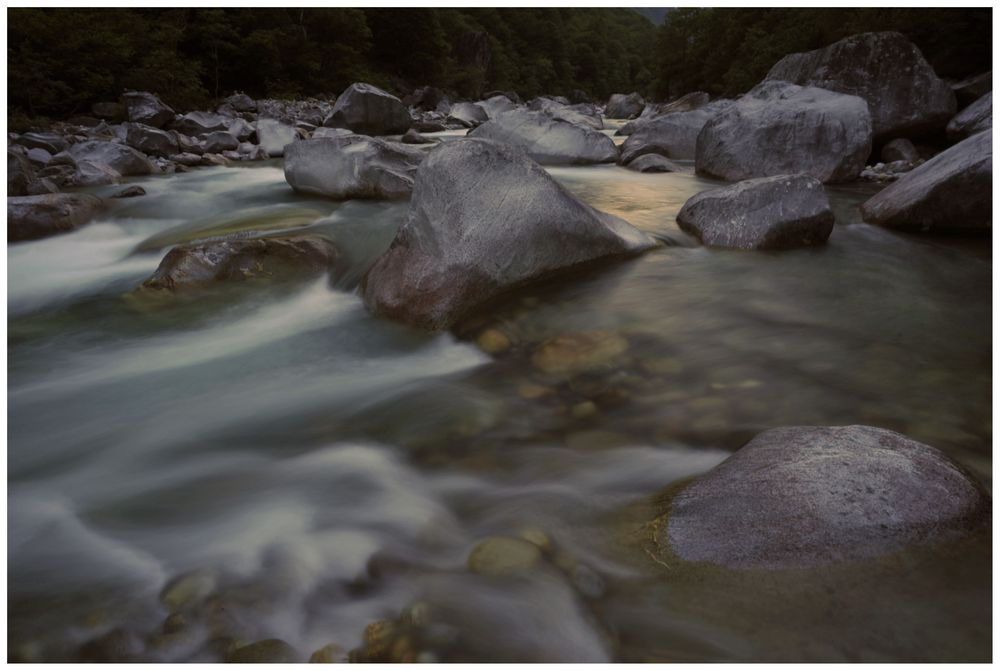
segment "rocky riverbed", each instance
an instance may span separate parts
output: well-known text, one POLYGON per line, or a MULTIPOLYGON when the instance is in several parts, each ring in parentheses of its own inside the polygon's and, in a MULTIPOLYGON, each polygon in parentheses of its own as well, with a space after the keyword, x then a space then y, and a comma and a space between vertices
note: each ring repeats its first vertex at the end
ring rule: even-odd
POLYGON ((453 101, 428 86, 402 99, 360 82, 332 100, 272 101, 235 94, 213 109, 179 114, 147 91, 95 109, 93 119, 8 137, 9 655, 21 661, 538 661, 985 661, 990 655, 991 418, 990 413, 991 141, 989 93, 959 97, 899 35, 880 32, 780 61, 762 84, 738 100, 711 100, 705 93, 657 103, 624 93, 601 103, 494 92, 479 101, 453 101), (887 54, 909 68, 872 69, 887 54))

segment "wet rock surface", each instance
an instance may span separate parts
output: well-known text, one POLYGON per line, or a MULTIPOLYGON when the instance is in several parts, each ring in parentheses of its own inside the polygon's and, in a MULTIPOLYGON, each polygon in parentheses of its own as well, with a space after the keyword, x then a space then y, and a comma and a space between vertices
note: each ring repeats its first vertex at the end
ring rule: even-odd
POLYGON ((989 496, 969 475, 940 451, 888 430, 865 426, 839 427, 788 427, 761 433, 724 462, 675 494, 657 535, 660 546, 684 561, 709 563, 736 569, 774 569, 814 567, 875 557, 917 545, 933 543, 972 533, 987 523, 991 505, 989 496))
POLYGON ((618 158, 618 150, 613 141, 606 135, 590 128, 552 117, 545 113, 520 109, 503 113, 478 127, 469 133, 469 137, 491 140, 521 148, 539 163, 552 165, 600 163, 615 162, 618 158))
POLYGON ((834 228, 834 215, 822 184, 814 178, 804 175, 787 175, 743 181, 728 187, 704 191, 688 200, 676 217, 681 229, 693 234, 708 246, 742 249, 787 249, 817 245, 825 242, 834 228))
POLYGON ((7 198, 7 235, 10 242, 33 240, 71 231, 87 223, 99 212, 103 205, 102 201, 97 197, 89 194, 50 194, 7 198))

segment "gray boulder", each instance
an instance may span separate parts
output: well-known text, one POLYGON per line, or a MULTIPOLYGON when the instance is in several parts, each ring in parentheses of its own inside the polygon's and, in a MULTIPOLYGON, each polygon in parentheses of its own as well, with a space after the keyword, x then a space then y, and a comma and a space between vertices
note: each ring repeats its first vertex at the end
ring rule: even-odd
POLYGON ((489 119, 493 119, 502 114, 516 108, 517 104, 506 95, 499 94, 488 98, 477 103, 485 112, 489 119))
POLYGON ((14 242, 38 239, 73 230, 90 221, 103 205, 101 199, 89 194, 79 194, 58 193, 52 194, 16 197, 7 197, 8 241, 14 242))
POLYGON ((731 105, 732 101, 726 100, 712 103, 691 111, 671 113, 653 118, 635 127, 620 149, 621 153, 620 162, 626 165, 644 154, 656 154, 670 158, 686 160, 695 158, 698 136, 708 121, 731 105))
POLYGON ((295 127, 275 119, 261 117, 256 122, 256 130, 258 138, 258 143, 262 150, 272 157, 279 157, 284 155, 285 147, 299 139, 295 127))
POLYGON ((233 119, 212 112, 196 111, 181 116, 173 123, 172 128, 183 134, 196 137, 217 131, 227 131, 233 119))
POLYGON ((390 143, 381 139, 358 135, 350 135, 345 137, 312 139, 293 143, 286 148, 284 171, 286 181, 296 191, 341 199, 361 198, 366 199, 383 199, 408 198, 412 190, 417 167, 427 156, 425 151, 397 143, 390 143))
POLYGON ((350 85, 337 100, 330 114, 323 122, 323 126, 347 128, 357 133, 372 135, 387 135, 400 134, 408 130, 412 122, 406 106, 396 97, 372 85, 360 83, 350 85))
POLYGON ((658 546, 685 561, 708 563, 736 569, 777 569, 806 568, 873 558, 916 546, 954 539, 986 527, 992 502, 981 486, 943 453, 892 431, 868 426, 788 427, 764 431, 721 464, 677 493, 657 534, 658 546))
POLYGON ((124 176, 152 174, 156 169, 146 156, 131 147, 117 143, 97 140, 74 144, 69 149, 69 153, 77 162, 84 161, 107 166, 124 176))
POLYGON ((959 108, 963 108, 971 104, 992 90, 992 72, 989 71, 984 73, 970 77, 958 82, 952 84, 952 89, 956 96, 959 108))
POLYGON ((471 131, 468 136, 497 141, 516 146, 526 151, 532 159, 544 164, 585 164, 615 162, 618 158, 618 149, 611 138, 604 134, 589 128, 551 117, 544 113, 518 109, 502 114, 471 131))
POLYGON ((783 174, 806 173, 825 183, 851 181, 860 174, 871 151, 872 128, 868 105, 861 98, 812 87, 803 87, 779 81, 765 81, 709 120, 697 138, 696 167, 699 173, 731 181, 783 174))
POLYGON ((587 114, 547 97, 533 99, 528 106, 529 110, 542 112, 553 118, 558 119, 597 130, 602 130, 604 125, 600 114, 587 114))
POLYGON ((897 138, 887 143, 882 147, 881 154, 882 161, 886 163, 890 163, 898 161, 906 161, 910 163, 916 162, 920 157, 919 153, 913 143, 907 139, 903 138, 897 138))
POLYGON ((123 96, 127 121, 140 123, 157 128, 163 128, 175 118, 175 112, 152 93, 135 91, 137 92, 127 92, 123 96))
POLYGON ((164 258, 152 276, 143 283, 142 288, 173 291, 208 287, 219 282, 241 282, 250 279, 298 279, 318 275, 333 268, 339 256, 337 249, 328 239, 318 236, 292 236, 277 238, 239 239, 184 245, 173 248, 164 258))
POLYGON ((38 148, 43 149, 54 155, 66 150, 70 143, 61 135, 57 133, 47 132, 29 132, 19 136, 18 143, 29 149, 34 148, 38 148))
POLYGON ((363 280, 362 295, 371 312, 430 330, 449 327, 479 305, 512 288, 575 265, 606 257, 632 255, 656 245, 655 241, 623 220, 598 211, 577 199, 517 147, 474 138, 439 144, 419 168, 407 218, 387 252, 376 262, 363 280))
POLYGON ((107 164, 99 163, 89 160, 81 160, 76 162, 75 169, 67 181, 67 186, 87 187, 92 186, 100 186, 120 183, 123 175, 107 164))
POLYGON ((893 137, 919 135, 939 131, 954 116, 956 108, 955 96, 948 84, 939 79, 918 48, 899 32, 875 32, 854 35, 821 49, 787 56, 774 65, 765 80, 782 80, 806 86, 813 86, 863 98, 869 105, 876 142, 893 137))
POLYGON ((461 102, 453 104, 446 121, 459 123, 467 127, 474 127, 486 122, 489 118, 485 110, 478 104, 467 102, 461 102))
POLYGON ((992 128, 992 92, 989 92, 957 114, 948 124, 946 128, 947 138, 953 142, 958 142, 970 136, 992 128))
POLYGON ((643 173, 653 173, 680 172, 683 170, 679 166, 663 156, 655 154, 646 154, 629 162, 625 167, 630 170, 643 173))
POLYGON ((634 92, 630 94, 612 94, 609 99, 605 107, 605 114, 608 118, 619 119, 630 119, 639 115, 644 109, 645 103, 642 97, 638 93, 634 92))
POLYGON ((44 149, 40 148, 32 148, 27 151, 26 156, 33 166, 41 168, 47 165, 52 159, 52 154, 44 149))
MULTIPOLYGON (((238 149, 240 143, 238 139, 227 131, 215 131, 206 135, 201 142, 204 152, 209 153, 221 153, 238 149)), ((176 149, 173 153, 176 153, 176 149)))
POLYGON ((255 101, 243 92, 237 92, 226 98, 223 103, 240 113, 254 112, 258 109, 255 101))
POLYGON ((987 130, 960 142, 908 173, 862 204, 860 210, 864 221, 882 226, 930 231, 983 231, 991 229, 992 209, 992 151, 991 130, 987 130))
POLYGON ((179 147, 176 135, 144 124, 128 122, 122 125, 125 132, 125 142, 128 146, 138 150, 148 155, 165 157, 179 152, 179 147))
POLYGON ((8 185, 7 189, 8 197, 25 196, 30 195, 32 186, 37 180, 36 172, 26 156, 18 152, 8 149, 8 169, 7 173, 8 185))
POLYGON ((822 184, 814 178, 806 175, 785 175, 743 181, 730 186, 701 192, 690 198, 677 215, 677 222, 681 229, 696 236, 706 245, 714 247, 779 250, 817 245, 825 242, 833 230, 834 215, 822 184))

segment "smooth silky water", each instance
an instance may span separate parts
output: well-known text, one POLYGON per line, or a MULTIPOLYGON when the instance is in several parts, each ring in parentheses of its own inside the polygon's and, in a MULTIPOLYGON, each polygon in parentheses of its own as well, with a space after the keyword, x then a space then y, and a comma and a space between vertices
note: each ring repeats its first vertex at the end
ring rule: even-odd
POLYGON ((736 574, 660 563, 648 552, 645 524, 659 514, 657 493, 711 468, 760 430, 781 425, 862 423, 891 428, 947 451, 990 487, 990 256, 987 242, 897 234, 862 224, 855 209, 877 186, 829 188, 839 224, 825 247, 776 253, 708 250, 677 228, 673 218, 688 197, 715 184, 688 173, 640 175, 615 166, 553 168, 549 172, 580 198, 655 235, 664 245, 636 259, 583 269, 530 286, 490 306, 451 333, 427 335, 368 316, 355 290, 362 274, 390 242, 406 211, 406 203, 336 202, 294 195, 275 162, 135 180, 149 195, 117 202, 96 222, 74 233, 8 247, 8 596, 10 654, 24 659, 76 660, 80 645, 120 626, 140 640, 140 660, 218 661, 220 635, 245 642, 281 637, 306 657, 324 645, 359 646, 367 623, 395 617, 414 602, 428 604, 435 634, 423 647, 446 661, 987 660, 990 653, 990 564, 988 538, 825 571, 736 574), (173 300, 133 292, 174 243, 248 232, 315 232, 335 239, 351 269, 337 280, 232 286, 173 300), (545 567, 518 577, 488 578, 467 571, 465 558, 478 540, 542 530, 555 548, 545 567), (184 636, 156 637, 167 612, 157 598, 168 579, 193 571, 214 576, 216 617, 191 621, 184 636), (535 351, 552 337, 580 334, 617 343, 614 358, 571 374, 539 370, 535 351), (483 329, 502 330, 513 346, 489 356, 474 345, 483 329))

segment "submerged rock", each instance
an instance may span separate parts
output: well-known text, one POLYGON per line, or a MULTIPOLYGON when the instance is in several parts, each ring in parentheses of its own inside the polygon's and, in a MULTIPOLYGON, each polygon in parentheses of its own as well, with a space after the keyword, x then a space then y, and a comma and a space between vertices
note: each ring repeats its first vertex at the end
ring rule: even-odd
POLYGON ((123 176, 144 175, 155 172, 154 166, 144 154, 128 146, 108 141, 93 140, 74 144, 69 149, 69 153, 77 162, 88 161, 95 164, 107 166, 123 176))
POLYGON ((640 114, 643 110, 645 103, 642 97, 638 93, 634 92, 630 94, 612 94, 606 104, 605 109, 605 114, 608 118, 619 119, 630 119, 640 114))
POLYGON ((159 596, 160 602, 172 612, 176 612, 193 606, 199 603, 215 591, 217 584, 217 577, 215 572, 207 570, 196 570, 181 575, 170 581, 161 591, 159 596))
POLYGON ((550 339, 539 346, 532 356, 532 363, 535 368, 546 374, 572 374, 595 369, 605 368, 620 361, 621 357, 628 349, 628 341, 619 334, 603 331, 591 331, 563 335, 550 339))
POLYGON ((656 245, 651 238, 617 217, 602 213, 575 198, 527 155, 514 147, 479 139, 463 139, 434 147, 418 171, 408 216, 390 247, 365 276, 362 293, 371 312, 427 329, 447 328, 478 305, 511 288, 561 269, 605 257, 635 254, 656 245))
POLYGON ((861 215, 865 222, 893 228, 907 228, 928 231, 985 231, 992 227, 992 149, 991 130, 987 130, 962 141, 906 174, 861 205, 861 215))
POLYGON ((93 195, 80 193, 58 193, 17 197, 7 197, 7 238, 9 242, 33 240, 71 231, 89 222, 103 206, 101 199, 93 195))
POLYGON ((361 135, 349 135, 342 137, 314 139, 297 142, 288 146, 284 164, 284 174, 287 182, 297 191, 340 199, 359 198, 383 199, 406 198, 411 193, 417 167, 427 156, 426 151, 361 135))
POLYGON ((236 649, 225 660, 230 663, 259 663, 280 664, 295 663, 300 661, 297 651, 284 641, 277 639, 268 639, 250 644, 236 649))
POLYGON ((718 466, 674 495, 657 538, 660 548, 688 562, 705 562, 735 569, 773 569, 804 568, 877 557, 913 546, 947 540, 984 528, 991 506, 990 498, 974 480, 942 452, 889 430, 866 426, 837 427, 786 427, 763 432, 718 466))
POLYGON ((491 140, 515 146, 525 150, 531 158, 543 164, 583 164, 615 162, 618 157, 618 150, 611 138, 600 132, 552 117, 544 113, 520 109, 501 114, 470 132, 469 137, 491 140))
POLYGON ((670 160, 662 156, 654 154, 646 154, 630 162, 625 166, 627 169, 643 173, 654 173, 679 172, 683 170, 670 160))
POLYGON ((653 154, 675 159, 693 159, 696 155, 697 140, 700 133, 709 120, 732 104, 728 99, 703 106, 691 111, 668 114, 651 119, 634 130, 622 145, 620 162, 626 165, 642 155, 653 154))
POLYGON ((228 240, 184 245, 173 248, 164 258, 152 276, 142 284, 144 289, 163 289, 173 291, 210 286, 218 282, 230 282, 261 278, 296 279, 318 275, 333 268, 339 256, 337 248, 326 237, 301 235, 288 237, 228 240))
POLYGON ((812 86, 860 97, 868 103, 875 140, 923 134, 941 130, 954 115, 956 108, 955 96, 948 84, 939 78, 915 45, 898 32, 873 32, 854 35, 821 49, 788 55, 773 66, 766 79, 785 81, 805 86, 812 86))
POLYGON ((727 187, 700 192, 687 201, 676 217, 681 229, 694 235, 708 246, 742 249, 787 249, 822 244, 827 240, 834 227, 834 215, 822 184, 816 179, 806 175, 786 175, 742 181, 727 187))
POLYGON ((113 194, 110 198, 118 199, 136 197, 146 195, 146 190, 142 187, 135 184, 113 194))
POLYGON ((779 81, 765 81, 707 122, 697 139, 696 168, 699 173, 733 181, 784 174, 805 173, 825 183, 854 180, 860 173, 871 150, 872 138, 871 119, 866 102, 858 97, 811 87, 803 87, 779 81))
POLYGON ((357 133, 372 135, 389 135, 405 133, 410 127, 412 120, 406 107, 398 98, 374 86, 363 83, 356 83, 349 86, 337 100, 330 114, 323 122, 323 126, 348 128, 357 133))
POLYGON ((989 92, 956 115, 947 125, 946 132, 949 139, 953 142, 957 142, 992 127, 992 93, 989 92))
POLYGON ((526 540, 516 538, 499 536, 486 539, 478 544, 471 552, 468 558, 468 565, 470 570, 481 575, 492 577, 505 576, 531 570, 540 564, 542 560, 542 552, 538 546, 526 540))
POLYGON ((163 103, 157 96, 148 92, 135 91, 124 93, 123 98, 128 121, 139 123, 158 128, 163 128, 175 118, 175 111, 163 103))

